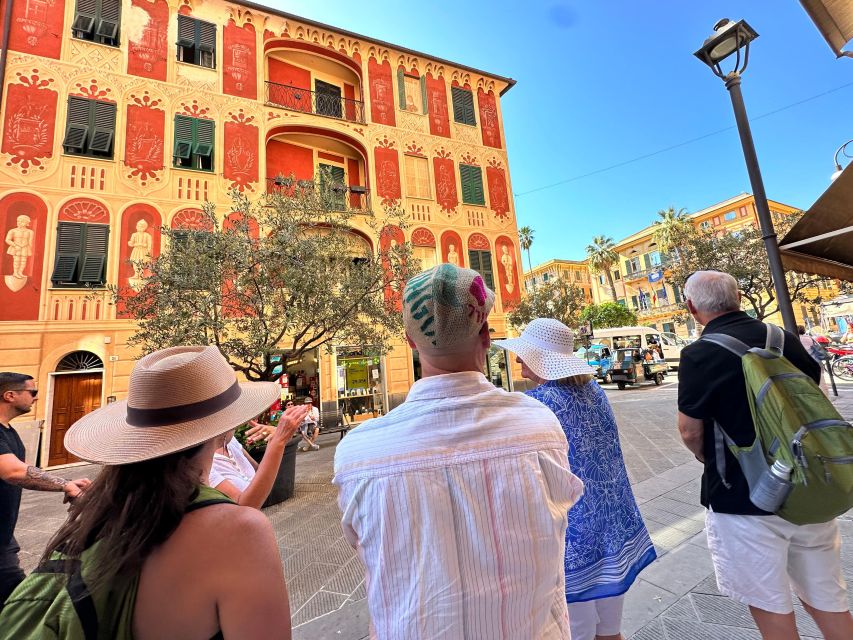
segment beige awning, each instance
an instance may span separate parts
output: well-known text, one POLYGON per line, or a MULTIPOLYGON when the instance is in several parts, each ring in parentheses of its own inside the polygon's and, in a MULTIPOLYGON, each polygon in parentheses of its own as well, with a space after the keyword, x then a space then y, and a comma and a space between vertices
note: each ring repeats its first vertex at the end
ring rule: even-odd
POLYGON ((853 52, 843 50, 844 46, 853 38, 853 2, 849 0, 800 0, 802 5, 837 57, 846 56, 853 57, 853 52))
POLYGON ((853 169, 848 166, 811 207, 780 242, 783 262, 787 269, 853 281, 853 169))

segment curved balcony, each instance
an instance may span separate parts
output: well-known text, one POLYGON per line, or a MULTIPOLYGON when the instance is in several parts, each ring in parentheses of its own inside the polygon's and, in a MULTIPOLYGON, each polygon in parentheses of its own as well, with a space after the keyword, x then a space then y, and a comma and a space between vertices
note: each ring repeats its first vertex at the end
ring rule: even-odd
POLYGON ((348 186, 343 183, 336 183, 326 186, 321 178, 320 182, 302 180, 296 181, 289 177, 277 176, 266 179, 266 193, 270 195, 291 193, 297 188, 321 188, 324 204, 329 210, 358 212, 370 210, 370 192, 366 187, 353 185, 348 186))
POLYGON ((330 91, 320 92, 289 85, 265 81, 265 101, 268 105, 294 111, 349 121, 364 124, 365 120, 364 101, 346 98, 330 91))

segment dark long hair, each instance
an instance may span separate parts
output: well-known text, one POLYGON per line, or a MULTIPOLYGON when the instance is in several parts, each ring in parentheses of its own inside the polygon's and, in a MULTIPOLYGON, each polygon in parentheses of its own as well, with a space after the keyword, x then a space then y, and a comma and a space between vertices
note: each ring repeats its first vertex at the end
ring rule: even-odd
POLYGON ((98 540, 105 553, 99 553, 95 565, 86 580, 90 593, 107 586, 114 577, 132 575, 140 570, 146 557, 173 533, 180 523, 186 508, 197 494, 200 481, 199 469, 192 459, 206 445, 202 444, 193 448, 156 459, 125 465, 104 467, 85 493, 73 503, 68 519, 49 542, 41 562, 46 562, 55 551, 65 554, 69 561, 67 565, 70 574, 74 560, 98 540))

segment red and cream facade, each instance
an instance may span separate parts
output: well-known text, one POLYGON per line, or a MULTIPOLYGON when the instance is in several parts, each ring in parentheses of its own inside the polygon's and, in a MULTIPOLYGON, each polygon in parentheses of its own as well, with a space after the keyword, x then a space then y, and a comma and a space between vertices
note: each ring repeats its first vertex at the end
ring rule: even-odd
MULTIPOLYGON (((0 114, 0 223, 5 240, 0 285, 0 369, 31 373, 41 391, 33 418, 45 421, 41 462, 63 463, 55 452, 62 429, 80 413, 124 395, 137 354, 126 345, 134 324, 110 303, 104 286, 76 286, 64 276, 57 229, 83 229, 82 241, 103 241, 95 258, 81 252, 78 272, 101 265, 103 283, 130 284, 135 274, 129 260, 138 247, 155 257, 161 249, 160 227, 202 227, 201 206, 209 200, 228 212, 230 188, 260 198, 278 174, 314 179, 321 164, 333 167, 347 184, 347 206, 403 207, 412 223, 406 230, 391 228, 381 235, 384 242, 409 240, 424 264, 448 261, 490 272, 497 292, 494 336, 506 335, 505 313, 521 296, 520 253, 499 98, 513 81, 269 9, 213 0, 123 0, 116 23, 110 0, 14 0, 0 114), (91 122, 74 129, 80 106, 92 109, 91 122), (69 386, 61 377, 85 373, 91 381, 69 386), (87 359, 95 365, 76 369, 70 361, 87 359)), ((401 343, 384 356, 386 406, 398 403, 413 381, 412 353, 401 343)), ((320 367, 321 396, 333 397, 333 366, 320 367)))

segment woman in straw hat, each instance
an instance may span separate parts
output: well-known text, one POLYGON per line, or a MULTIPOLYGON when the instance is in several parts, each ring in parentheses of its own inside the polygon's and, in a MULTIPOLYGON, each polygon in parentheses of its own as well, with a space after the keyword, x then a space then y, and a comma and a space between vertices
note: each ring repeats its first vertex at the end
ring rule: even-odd
POLYGON ((555 319, 534 319, 518 338, 493 342, 516 354, 524 377, 540 385, 526 393, 550 408, 560 421, 569 443, 569 461, 571 469, 585 484, 583 497, 573 506, 569 514, 565 556, 566 594, 573 640, 621 640, 621 620, 624 595, 640 571, 655 559, 656 555, 631 489, 623 459, 614 415, 604 392, 594 381, 594 370, 573 354, 573 332, 555 319))
MULTIPOLYGON (((172 347, 141 358, 131 375, 127 400, 112 403, 83 417, 68 430, 64 446, 81 459, 106 465, 84 495, 72 505, 69 518, 48 545, 40 569, 25 580, 7 602, 0 628, 18 630, 14 637, 33 637, 22 621, 37 600, 33 593, 41 572, 62 567, 68 577, 68 592, 83 583, 83 593, 96 615, 97 637, 148 639, 291 638, 288 596, 274 532, 266 517, 256 509, 236 505, 223 494, 205 485, 219 436, 265 411, 280 395, 276 383, 239 383, 222 354, 215 347, 172 347)), ((277 429, 293 433, 304 416, 304 407, 286 410, 277 429)), ((64 607, 59 616, 82 615, 86 608, 76 601, 74 607, 64 607)), ((48 626, 62 627, 68 621, 62 618, 48 626)))

